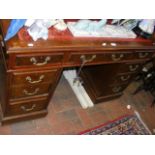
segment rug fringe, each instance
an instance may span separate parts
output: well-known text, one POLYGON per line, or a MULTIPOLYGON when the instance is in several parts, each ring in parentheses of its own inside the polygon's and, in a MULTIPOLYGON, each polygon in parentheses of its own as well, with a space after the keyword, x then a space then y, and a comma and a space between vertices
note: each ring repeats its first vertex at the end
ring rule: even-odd
POLYGON ((135 110, 134 112, 139 119, 143 125, 148 131, 152 136, 152 133, 144 122, 141 117, 138 111, 135 110))

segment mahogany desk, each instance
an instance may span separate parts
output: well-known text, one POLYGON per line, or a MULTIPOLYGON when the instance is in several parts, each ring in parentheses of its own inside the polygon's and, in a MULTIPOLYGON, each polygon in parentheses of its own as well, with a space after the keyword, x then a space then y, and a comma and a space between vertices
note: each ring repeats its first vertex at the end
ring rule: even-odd
MULTIPOLYGON (((75 38, 71 36, 68 37, 64 34, 57 38, 52 38, 46 41, 40 40, 33 42, 32 40, 24 41, 19 40, 18 36, 16 36, 7 42, 4 42, 3 37, 6 33, 9 22, 9 20, 1 20, 0 38, 1 42, 0 51, 1 55, 0 72, 0 95, 2 112, 1 113, 1 122, 4 123, 21 120, 30 119, 43 116, 47 114, 47 107, 61 76, 63 69, 67 68, 80 66, 84 59, 89 61, 85 66, 91 66, 90 70, 99 76, 100 74, 103 79, 103 88, 102 88, 105 93, 96 92, 97 101, 104 99, 110 99, 117 96, 120 96, 131 80, 141 67, 141 65, 153 57, 155 51, 154 40, 136 39, 115 39, 75 38), (102 74, 98 73, 92 66, 96 67, 97 66, 103 65, 102 72, 102 74), (110 44, 115 42, 116 46, 110 44)), ((84 76, 91 77, 88 75, 92 72, 85 72, 84 76)), ((100 85, 95 78, 93 84, 100 85)))

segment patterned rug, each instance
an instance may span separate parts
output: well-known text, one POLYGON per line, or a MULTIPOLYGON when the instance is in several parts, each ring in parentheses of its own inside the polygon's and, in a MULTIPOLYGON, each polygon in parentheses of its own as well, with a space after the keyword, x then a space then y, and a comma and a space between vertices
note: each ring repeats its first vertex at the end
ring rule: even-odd
POLYGON ((151 134, 147 127, 142 121, 139 116, 135 115, 127 115, 119 118, 110 122, 103 124, 92 129, 90 129, 86 131, 80 133, 80 134, 85 135, 149 135, 151 134))

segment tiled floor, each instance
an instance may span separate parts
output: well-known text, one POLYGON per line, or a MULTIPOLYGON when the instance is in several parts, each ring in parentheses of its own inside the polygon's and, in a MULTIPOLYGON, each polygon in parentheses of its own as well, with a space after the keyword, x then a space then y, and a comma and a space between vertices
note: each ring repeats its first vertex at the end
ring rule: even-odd
POLYGON ((30 134, 37 135, 44 134, 42 135, 49 134, 77 134, 80 132, 85 130, 115 119, 120 116, 127 114, 133 114, 135 109, 138 111, 146 124, 147 124, 151 131, 155 128, 155 113, 154 108, 150 108, 149 104, 150 104, 152 100, 152 96, 142 91, 134 96, 130 94, 135 88, 135 84, 131 84, 122 97, 118 99, 96 105, 92 108, 86 110, 82 109, 66 80, 63 77, 60 81, 58 86, 48 108, 49 113, 46 117, 29 121, 20 122, 7 125, 0 127, 0 134, 11 134, 16 135, 23 134, 21 135, 30 134), (129 103, 132 107, 129 111, 126 107, 129 103))

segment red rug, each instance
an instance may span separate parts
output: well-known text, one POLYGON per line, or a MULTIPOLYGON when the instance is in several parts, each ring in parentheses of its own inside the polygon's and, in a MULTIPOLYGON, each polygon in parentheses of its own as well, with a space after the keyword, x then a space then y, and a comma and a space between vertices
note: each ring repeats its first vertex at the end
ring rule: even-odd
POLYGON ((90 129, 80 133, 82 135, 149 135, 151 134, 147 127, 140 118, 136 115, 126 115, 121 117, 120 117, 114 120, 103 124, 92 129, 90 129))

